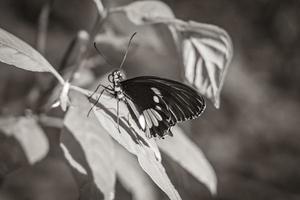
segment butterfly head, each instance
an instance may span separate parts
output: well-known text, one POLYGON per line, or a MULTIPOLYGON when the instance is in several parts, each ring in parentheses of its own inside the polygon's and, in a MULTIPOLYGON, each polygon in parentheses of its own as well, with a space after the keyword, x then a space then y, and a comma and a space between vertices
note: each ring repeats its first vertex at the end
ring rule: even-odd
POLYGON ((109 79, 110 82, 116 85, 117 84, 124 79, 124 76, 122 72, 118 69, 115 70, 110 74, 109 79))

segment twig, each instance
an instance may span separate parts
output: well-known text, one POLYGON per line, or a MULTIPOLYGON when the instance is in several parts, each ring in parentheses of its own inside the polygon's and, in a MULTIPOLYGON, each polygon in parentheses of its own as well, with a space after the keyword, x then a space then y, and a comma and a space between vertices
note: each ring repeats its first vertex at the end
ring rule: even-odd
POLYGON ((107 14, 102 14, 98 12, 98 14, 94 24, 92 28, 89 32, 90 39, 89 37, 89 39, 84 46, 81 47, 82 51, 79 53, 81 53, 78 57, 77 63, 75 63, 75 66, 71 74, 71 76, 69 80, 71 83, 74 78, 75 73, 84 67, 86 61, 89 53, 89 49, 90 49, 94 41, 94 39, 99 30, 102 28, 107 18, 107 14))
POLYGON ((70 77, 66 78, 70 81, 68 82, 72 82, 74 78, 75 73, 81 69, 84 65, 86 60, 86 57, 88 53, 88 45, 90 42, 90 35, 85 31, 80 31, 81 32, 78 32, 79 43, 78 41, 79 48, 79 51, 77 56, 75 57, 77 58, 75 61, 75 66, 71 72, 70 77))
MULTIPOLYGON (((67 50, 67 51, 62 60, 62 62, 59 68, 58 72, 63 75, 63 76, 68 82, 72 82, 74 78, 74 76, 80 69, 84 67, 89 53, 89 49, 92 45, 95 36, 102 27, 107 17, 106 13, 105 15, 98 13, 97 18, 92 28, 89 32, 89 33, 83 31, 79 32, 75 41, 72 41, 70 45, 67 50), (79 52, 76 56, 75 64, 73 65, 68 65, 69 62, 73 53, 78 45, 79 47, 79 52), (70 74, 70 70, 66 70, 64 69, 68 66, 74 66, 70 74)), ((38 101, 38 109, 40 109, 40 113, 42 111, 45 104, 47 105, 47 101, 48 101, 52 93, 52 92, 56 87, 56 82, 52 83, 50 83, 50 85, 47 91, 43 92, 43 93, 38 101)))
POLYGON ((54 0, 50 0, 44 5, 41 12, 39 16, 38 27, 37 38, 36 42, 36 46, 37 50, 43 54, 45 54, 46 43, 47 37, 48 24, 50 12, 54 2, 54 0))

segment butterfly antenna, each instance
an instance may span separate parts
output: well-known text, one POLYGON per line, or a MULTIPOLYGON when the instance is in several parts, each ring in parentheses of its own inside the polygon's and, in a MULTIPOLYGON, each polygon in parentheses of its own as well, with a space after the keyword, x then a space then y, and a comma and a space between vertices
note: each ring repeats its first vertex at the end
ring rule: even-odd
POLYGON ((124 64, 127 57, 127 56, 129 49, 129 48, 131 44, 132 40, 137 33, 138 32, 134 32, 130 38, 130 40, 129 40, 127 48, 124 56, 119 68, 120 70, 122 68, 124 64))
POLYGON ((94 43, 94 47, 98 53, 100 55, 101 55, 107 65, 114 66, 109 62, 108 61, 104 55, 100 50, 100 48, 99 50, 95 41, 94 43))

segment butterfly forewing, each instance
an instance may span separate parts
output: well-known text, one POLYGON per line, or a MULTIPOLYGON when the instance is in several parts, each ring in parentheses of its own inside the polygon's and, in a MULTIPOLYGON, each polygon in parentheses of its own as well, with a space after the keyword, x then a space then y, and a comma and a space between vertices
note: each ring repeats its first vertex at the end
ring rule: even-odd
POLYGON ((127 104, 131 108, 132 112, 135 116, 134 118, 143 130, 148 130, 151 136, 158 136, 162 137, 167 134, 171 134, 170 127, 175 125, 176 123, 198 117, 203 111, 205 107, 204 99, 193 89, 181 83, 171 80, 156 77, 146 76, 138 77, 122 81, 121 86, 126 98, 127 104))

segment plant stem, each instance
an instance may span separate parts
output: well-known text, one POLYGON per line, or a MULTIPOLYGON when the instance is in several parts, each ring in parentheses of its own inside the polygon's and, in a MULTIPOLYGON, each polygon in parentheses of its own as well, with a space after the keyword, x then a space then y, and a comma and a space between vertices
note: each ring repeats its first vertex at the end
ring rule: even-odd
POLYGON ((36 43, 36 47, 39 52, 43 54, 45 54, 46 43, 47 39, 47 34, 49 19, 50 12, 54 2, 54 0, 50 0, 44 5, 41 12, 39 16, 38 27, 37 38, 36 43))
POLYGON ((84 67, 86 61, 89 53, 89 49, 90 49, 94 41, 94 39, 99 30, 102 29, 103 25, 105 22, 107 18, 107 15, 102 15, 98 13, 96 20, 92 28, 89 33, 90 38, 89 39, 81 48, 80 54, 78 57, 77 63, 75 63, 75 66, 73 70, 69 79, 69 83, 70 81, 71 83, 74 78, 75 73, 84 67))

